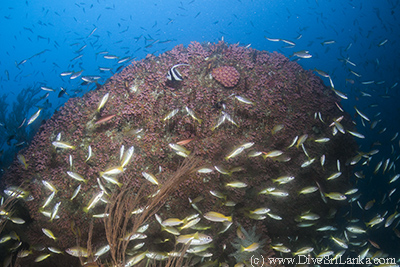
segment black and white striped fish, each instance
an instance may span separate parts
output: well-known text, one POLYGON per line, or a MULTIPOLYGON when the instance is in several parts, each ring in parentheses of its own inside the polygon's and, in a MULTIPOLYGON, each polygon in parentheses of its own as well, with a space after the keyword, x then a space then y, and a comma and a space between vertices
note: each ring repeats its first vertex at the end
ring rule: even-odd
POLYGON ((176 64, 168 71, 167 75, 167 79, 171 81, 182 81, 182 77, 178 70, 177 71, 176 67, 183 66, 189 66, 189 64, 176 64))

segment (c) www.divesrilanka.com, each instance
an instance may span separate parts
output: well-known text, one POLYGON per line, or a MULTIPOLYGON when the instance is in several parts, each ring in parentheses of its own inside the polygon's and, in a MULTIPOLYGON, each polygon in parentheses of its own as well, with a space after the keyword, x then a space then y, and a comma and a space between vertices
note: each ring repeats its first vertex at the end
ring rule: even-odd
POLYGON ((250 262, 253 267, 264 266, 268 266, 276 264, 283 264, 281 265, 290 264, 310 264, 329 265, 352 264, 358 265, 373 264, 375 265, 380 264, 389 264, 392 266, 400 266, 396 264, 396 258, 366 258, 356 257, 352 258, 350 257, 346 258, 340 257, 334 258, 330 257, 314 258, 304 255, 299 255, 295 257, 280 258, 268 257, 257 257, 253 256, 250 258, 250 262))

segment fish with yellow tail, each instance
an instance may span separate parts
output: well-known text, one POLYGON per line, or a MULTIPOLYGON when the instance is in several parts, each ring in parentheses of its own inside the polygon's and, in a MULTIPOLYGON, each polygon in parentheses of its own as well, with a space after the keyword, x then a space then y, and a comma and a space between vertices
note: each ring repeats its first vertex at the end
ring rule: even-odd
POLYGON ((74 150, 76 147, 66 142, 58 141, 53 141, 52 144, 54 147, 64 149, 70 149, 74 150))
POLYGON ((213 241, 212 237, 205 234, 196 232, 196 233, 193 234, 181 235, 176 239, 176 243, 181 243, 186 244, 190 243, 190 245, 194 245, 195 246, 200 245, 204 245, 212 242, 213 241))
POLYGON ((242 246, 241 245, 240 251, 242 252, 246 251, 247 252, 252 252, 256 250, 260 247, 260 244, 256 242, 255 242, 250 245, 246 247, 242 246))
POLYGON ((42 108, 39 108, 38 111, 31 116, 28 121, 27 124, 28 125, 32 124, 39 116, 41 112, 42 108))
POLYGON ((212 211, 206 213, 202 216, 208 220, 215 222, 223 222, 227 221, 231 222, 232 220, 232 216, 226 216, 220 213, 212 211))
POLYGON ((325 196, 333 200, 342 201, 347 199, 346 196, 338 192, 332 192, 330 193, 324 193, 324 197, 325 196))
POLYGON ((80 174, 70 171, 67 171, 68 176, 69 176, 74 179, 81 182, 87 183, 87 180, 83 178, 80 174))
POLYGON ((17 157, 18 161, 23 165, 25 170, 27 170, 28 166, 28 165, 25 158, 22 154, 18 154, 17 157))
POLYGON ((103 108, 107 101, 109 97, 109 93, 106 93, 102 98, 100 102, 96 111, 99 112, 101 112, 99 111, 103 108))
POLYGON ((100 191, 100 192, 94 195, 87 206, 83 208, 83 210, 86 214, 90 209, 94 208, 103 196, 104 195, 104 191, 100 191))

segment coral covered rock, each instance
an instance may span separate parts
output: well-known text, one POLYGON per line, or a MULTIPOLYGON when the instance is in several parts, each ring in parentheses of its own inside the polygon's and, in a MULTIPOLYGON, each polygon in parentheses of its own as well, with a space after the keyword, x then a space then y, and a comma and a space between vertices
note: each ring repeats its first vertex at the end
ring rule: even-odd
MULTIPOLYGON (((3 183, 4 189, 28 181, 27 189, 34 200, 23 202, 31 218, 21 238, 26 244, 56 247, 61 250, 91 244, 93 251, 111 241, 106 236, 103 217, 107 217, 106 202, 112 202, 121 190, 129 190, 134 197, 138 192, 157 197, 158 188, 166 197, 158 204, 158 222, 153 215, 146 218, 146 240, 131 240, 127 250, 140 243, 145 243, 140 250, 129 255, 147 251, 169 253, 181 248, 182 242, 176 247, 176 231, 180 230, 181 239, 197 240, 199 234, 212 241, 213 249, 204 251, 210 260, 227 261, 231 267, 235 264, 235 257, 228 257, 237 250, 231 244, 235 241, 238 222, 245 229, 253 229, 261 245, 258 249, 272 256, 271 239, 295 250, 298 246, 310 245, 322 235, 315 228, 332 224, 332 212, 344 203, 329 192, 344 193, 351 187, 348 181, 352 171, 345 163, 355 154, 356 146, 351 134, 333 133, 337 129, 333 121, 342 116, 340 125, 348 130, 354 127, 349 116, 337 108, 340 99, 313 74, 282 55, 223 43, 203 45, 194 41, 186 48, 181 45, 157 57, 151 56, 133 63, 112 77, 99 89, 88 93, 81 98, 72 98, 49 120, 43 125, 28 148, 22 152, 28 164, 26 169, 16 161, 4 176, 3 183), (201 162, 194 171, 189 172, 169 191, 162 191, 186 157, 194 157, 201 162), (179 89, 168 87, 166 72, 179 62, 190 65, 180 70, 182 78, 179 89), (319 219, 306 228, 298 228, 307 223, 302 218, 306 212, 318 214, 319 219), (57 190, 50 202, 43 208, 44 204, 53 193, 43 181, 51 183, 57 190), (175 217, 167 222, 183 228, 162 228, 159 222, 175 217), (42 227, 51 230, 58 239, 54 241, 43 234, 42 227), (338 179, 326 180, 337 171, 338 161, 342 163, 338 179), (182 226, 190 221, 199 222, 191 228, 182 226), (201 216, 211 211, 215 212, 212 219, 201 216), (226 230, 220 221, 231 221, 226 230), (305 188, 317 188, 306 193, 299 193, 305 188), (93 155, 88 157, 89 145, 93 155), (322 156, 327 159, 323 163, 319 160, 322 156), (320 197, 324 193, 333 198, 320 197)), ((66 254, 58 254, 46 259, 47 264, 64 262, 67 267, 73 257, 66 254)), ((131 213, 128 206, 121 210, 128 212, 125 218, 134 220, 145 207, 147 197, 131 213)), ((116 231, 113 241, 129 240, 133 235, 116 231)), ((98 262, 111 262, 110 251, 99 257, 98 262)), ((35 252, 24 259, 25 266, 42 252, 35 252)))
POLYGON ((228 88, 236 86, 239 81, 240 77, 240 75, 238 71, 233 67, 229 66, 222 66, 224 67, 219 67, 212 70, 212 77, 217 81, 223 85, 223 86, 228 88))

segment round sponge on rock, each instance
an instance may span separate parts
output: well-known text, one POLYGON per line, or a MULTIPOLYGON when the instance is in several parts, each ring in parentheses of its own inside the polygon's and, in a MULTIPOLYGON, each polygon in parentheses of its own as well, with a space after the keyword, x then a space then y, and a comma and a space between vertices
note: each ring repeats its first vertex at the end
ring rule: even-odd
POLYGON ((239 82, 240 76, 239 72, 233 67, 229 66, 224 66, 213 69, 212 74, 213 78, 224 86, 228 88, 233 87, 239 82))

